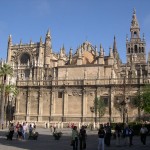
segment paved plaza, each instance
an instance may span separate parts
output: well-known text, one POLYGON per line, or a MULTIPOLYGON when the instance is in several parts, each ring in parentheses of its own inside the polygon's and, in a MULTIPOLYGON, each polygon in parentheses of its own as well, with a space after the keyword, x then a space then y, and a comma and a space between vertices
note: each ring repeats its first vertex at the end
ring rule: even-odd
MULTIPOLYGON (((51 131, 50 133, 50 129, 38 128, 37 129, 38 133, 39 131, 39 136, 37 141, 35 140, 17 140, 15 135, 12 141, 6 140, 6 138, 5 136, 7 132, 6 131, 8 130, 0 130, 0 150, 72 150, 72 146, 70 146, 71 136, 71 129, 69 128, 60 130, 64 133, 63 134, 60 140, 54 140, 54 136, 53 138, 51 131)), ((141 140, 140 142, 140 137, 134 136, 133 143, 134 145, 130 147, 128 146, 123 145, 123 139, 121 145, 122 146, 117 147, 115 144, 115 139, 112 139, 111 142, 111 146, 109 147, 105 147, 105 150, 118 150, 116 149, 123 150, 127 150, 125 149, 134 150, 150 150, 150 136, 148 137, 147 138, 147 144, 146 146, 142 145, 141 140)), ((87 141, 87 150, 97 150, 98 141, 97 140, 97 131, 93 131, 87 130, 87 136, 88 134, 87 141)))

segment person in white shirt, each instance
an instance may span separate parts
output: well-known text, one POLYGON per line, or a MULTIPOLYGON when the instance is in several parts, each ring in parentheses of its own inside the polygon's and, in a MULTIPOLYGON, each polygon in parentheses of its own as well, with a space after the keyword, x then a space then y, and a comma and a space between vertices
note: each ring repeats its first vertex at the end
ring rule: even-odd
POLYGON ((27 129, 26 123, 23 123, 23 131, 22 132, 24 141, 26 139, 26 135, 27 129))

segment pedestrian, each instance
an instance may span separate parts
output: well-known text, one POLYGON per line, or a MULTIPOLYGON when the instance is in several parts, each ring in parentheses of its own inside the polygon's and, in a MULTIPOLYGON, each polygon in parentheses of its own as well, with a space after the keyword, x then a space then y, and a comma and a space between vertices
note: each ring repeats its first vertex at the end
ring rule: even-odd
POLYGON ((121 134, 121 128, 119 124, 116 124, 115 128, 115 132, 116 144, 118 146, 120 146, 120 142, 121 134))
POLYGON ((53 129, 54 132, 56 132, 56 124, 54 124, 53 129))
POLYGON ((73 150, 78 150, 78 138, 79 134, 77 130, 77 126, 74 126, 72 132, 72 142, 73 150))
POLYGON ((80 146, 80 150, 86 149, 86 140, 87 136, 85 126, 82 126, 79 133, 80 146))
POLYGON ((129 124, 129 146, 132 146, 133 145, 132 141, 133 141, 134 132, 131 126, 129 124))
POLYGON ((33 131, 33 128, 31 124, 29 126, 29 136, 31 136, 33 131))
POLYGON ((105 133, 103 125, 101 123, 100 128, 98 132, 98 150, 104 150, 104 141, 105 133))
POLYGON ((123 130, 124 144, 125 145, 129 145, 129 128, 128 124, 126 124, 124 129, 123 130))
POLYGON ((50 127, 50 131, 53 132, 53 128, 52 130, 53 126, 51 124, 50 127))
POLYGON ((144 144, 142 145, 146 145, 146 139, 148 132, 148 130, 146 126, 144 125, 146 124, 142 124, 142 126, 140 130, 141 142, 144 144))
POLYGON ((107 125, 105 127, 105 134, 106 132, 105 136, 104 141, 107 146, 110 146, 111 134, 111 127, 109 123, 107 123, 107 125))
POLYGON ((7 139, 12 140, 14 132, 14 126, 12 122, 9 127, 9 134, 7 135, 7 139))
POLYGON ((18 133, 18 138, 20 141, 23 137, 23 128, 22 124, 19 124, 18 133))
POLYGON ((23 128, 22 132, 23 138, 25 141, 26 138, 27 126, 25 122, 23 124, 22 130, 23 128))
POLYGON ((36 124, 34 122, 33 128, 36 129, 36 124))
POLYGON ((4 128, 4 124, 2 122, 2 131, 4 128))

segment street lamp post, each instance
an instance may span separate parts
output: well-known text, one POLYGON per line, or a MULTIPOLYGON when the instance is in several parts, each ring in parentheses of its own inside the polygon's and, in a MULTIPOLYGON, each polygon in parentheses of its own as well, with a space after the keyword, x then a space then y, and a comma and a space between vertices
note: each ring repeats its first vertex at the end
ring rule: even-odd
POLYGON ((121 106, 122 116, 123 121, 123 125, 126 123, 128 123, 128 107, 127 109, 128 105, 129 101, 130 101, 128 97, 126 97, 126 79, 125 81, 126 77, 124 75, 123 82, 123 99, 121 100, 117 99, 117 103, 121 106))
POLYGON ((130 101, 128 97, 126 99, 121 101, 122 100, 117 100, 117 104, 118 102, 121 107, 122 115, 123 122, 123 126, 125 123, 128 123, 128 104, 130 101))
POLYGON ((91 105, 90 110, 92 114, 91 125, 91 131, 92 129, 94 124, 94 120, 93 115, 95 111, 95 109, 93 105, 92 107, 91 105))

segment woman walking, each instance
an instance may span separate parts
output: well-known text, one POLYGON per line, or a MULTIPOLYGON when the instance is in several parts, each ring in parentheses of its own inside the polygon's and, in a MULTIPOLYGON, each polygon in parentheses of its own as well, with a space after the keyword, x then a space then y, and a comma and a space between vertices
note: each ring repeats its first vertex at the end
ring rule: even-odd
POLYGON ((73 150, 78 150, 78 135, 79 135, 77 130, 77 126, 74 126, 72 132, 72 136, 73 146, 73 150))

